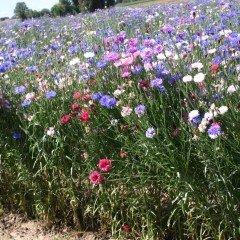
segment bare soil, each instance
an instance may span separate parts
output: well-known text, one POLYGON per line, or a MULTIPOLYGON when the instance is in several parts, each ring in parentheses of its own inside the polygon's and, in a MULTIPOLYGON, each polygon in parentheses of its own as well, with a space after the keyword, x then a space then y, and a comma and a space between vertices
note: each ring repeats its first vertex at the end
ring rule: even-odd
POLYGON ((53 226, 51 227, 45 225, 39 221, 35 220, 30 220, 23 216, 16 214, 2 214, 0 217, 0 240, 91 240, 110 239, 108 238, 99 238, 97 233, 87 232, 81 233, 83 232, 78 232, 66 227, 61 228, 57 228, 53 226))

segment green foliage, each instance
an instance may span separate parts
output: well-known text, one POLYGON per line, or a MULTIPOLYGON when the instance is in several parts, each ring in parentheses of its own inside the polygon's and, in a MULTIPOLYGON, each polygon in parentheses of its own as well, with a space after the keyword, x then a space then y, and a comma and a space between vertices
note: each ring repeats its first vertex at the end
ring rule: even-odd
POLYGON ((41 10, 40 13, 41 16, 49 15, 50 16, 51 15, 51 11, 48 9, 45 8, 41 10))
MULTIPOLYGON (((36 25, 26 30, 24 26, 19 25, 1 30, 1 37, 18 43, 14 48, 2 43, 1 49, 8 58, 0 61, 2 72, 5 64, 10 66, 6 71, 0 73, 0 208, 26 213, 32 217, 39 218, 51 223, 67 224, 82 230, 99 230, 105 237, 110 231, 114 239, 177 239, 181 240, 240 239, 240 167, 239 162, 240 154, 239 73, 239 59, 237 58, 238 42, 233 40, 239 30, 235 3, 223 8, 222 3, 213 1, 211 5, 204 3, 192 5, 197 12, 206 13, 205 18, 187 18, 190 6, 180 5, 147 8, 137 12, 126 8, 112 9, 91 14, 81 14, 77 16, 53 19, 45 18, 35 21, 36 25), (187 118, 190 111, 195 109, 202 113, 214 112, 214 118, 208 123, 206 131, 202 131, 187 118), (93 98, 95 92, 116 96, 117 102, 116 107, 106 108, 93 98), (215 140, 208 136, 207 130, 212 122, 221 122, 222 132, 215 140), (95 67, 111 51, 119 52, 120 61, 108 61, 106 67, 95 67), (105 180, 99 185, 93 185, 89 180, 89 174, 98 168, 105 180), (99 159, 106 158, 112 159, 112 169, 108 172, 101 172, 98 165, 99 159), (204 83, 184 82, 183 77, 188 75, 196 76, 201 71, 205 73, 204 83), (212 59, 219 55, 224 55, 217 71, 212 70, 212 59), (140 118, 133 109, 141 103, 146 107, 146 111, 140 118), (166 90, 151 86, 151 82, 161 77, 166 90), (176 22, 173 32, 164 33, 163 26, 169 26, 170 21, 176 22), (146 130, 152 126, 156 131, 154 138, 146 138, 146 130), (81 121, 82 109, 88 110, 90 116, 88 121, 81 121), (14 89, 18 86, 25 86, 26 92, 18 95, 14 89), (70 121, 67 125, 61 122, 61 117, 70 114, 70 121), (228 111, 225 115, 218 112, 220 106, 228 106, 228 111), (56 96, 48 100, 46 94, 51 90, 56 91, 56 96), (29 72, 26 68, 37 64, 38 72, 29 72), (194 69, 191 65, 199 62, 203 65, 202 69, 194 69), (26 98, 32 98, 28 107, 21 106, 26 98), (20 132, 23 138, 15 139, 11 136, 15 132, 20 132), (122 113, 124 108, 131 108, 132 112, 126 116, 122 113), (122 75, 124 68, 132 74, 127 78, 122 75), (153 52, 147 60, 143 58, 147 52, 153 52), (227 90, 229 86, 237 91, 230 94, 227 90), (72 53, 69 48, 76 45, 77 51, 72 53), (129 231, 123 230, 124 225, 131 227, 129 231), (232 34, 221 30, 231 28, 232 34), (72 107, 74 103, 79 105, 79 110, 72 107), (135 60, 129 50, 137 54, 135 60), (80 93, 79 97, 72 97, 76 92, 80 93), (183 16, 180 24, 177 16, 183 16), (224 26, 220 25, 223 14, 224 26), (54 130, 53 134, 49 133, 51 126, 54 130), (221 48, 214 53, 208 51, 221 48), (228 46, 225 53, 223 45, 228 46), (123 67, 116 65, 125 63, 123 67), (214 29, 216 35, 211 34, 214 29), (131 66, 126 63, 132 61, 131 66), (148 63, 152 64, 148 70, 148 63)), ((63 1, 52 8, 53 16, 65 16, 66 10, 63 1)), ((93 11, 96 7, 89 1, 81 1, 85 9, 93 11)))
POLYGON ((68 14, 72 14, 74 11, 74 7, 71 3, 70 0, 59 0, 59 3, 64 6, 65 10, 65 15, 68 14))
POLYGON ((29 10, 27 16, 29 18, 36 18, 41 16, 40 12, 39 12, 35 10, 29 10))
POLYGON ((97 9, 103 9, 105 6, 105 1, 103 0, 79 0, 80 11, 83 12, 89 11, 92 12, 96 10, 97 9))
POLYGON ((77 13, 81 12, 80 11, 79 2, 79 0, 72 0, 72 5, 74 9, 76 12, 77 13))
POLYGON ((14 12, 15 15, 22 20, 24 20, 28 18, 28 12, 29 10, 26 4, 24 3, 26 2, 18 2, 15 7, 14 12))
POLYGON ((116 5, 115 4, 115 0, 107 0, 106 4, 108 8, 109 7, 116 5))
POLYGON ((53 16, 57 17, 58 16, 65 16, 66 14, 66 10, 65 6, 59 3, 57 4, 56 4, 51 8, 51 12, 53 16))

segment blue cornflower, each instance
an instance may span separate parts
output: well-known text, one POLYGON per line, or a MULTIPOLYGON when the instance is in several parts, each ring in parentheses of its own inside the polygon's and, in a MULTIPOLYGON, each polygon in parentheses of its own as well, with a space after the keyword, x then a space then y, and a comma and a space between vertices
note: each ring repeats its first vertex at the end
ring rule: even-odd
POLYGON ((8 68, 7 64, 6 63, 2 63, 1 65, 0 63, 0 72, 6 72, 8 68))
POLYGON ((216 139, 221 133, 221 127, 219 123, 215 122, 214 123, 213 122, 207 132, 210 138, 212 139, 216 139))
POLYGON ((26 68, 28 70, 26 71, 32 72, 36 72, 38 70, 37 66, 30 66, 26 68))
POLYGON ((225 98, 224 97, 222 94, 214 94, 213 96, 212 94, 212 99, 217 101, 225 98))
POLYGON ((137 74, 141 73, 143 68, 142 67, 139 63, 137 66, 136 64, 136 66, 132 68, 132 73, 137 74))
POLYGON ((78 51, 78 46, 74 45, 73 45, 69 47, 68 52, 72 54, 79 52, 78 51))
POLYGON ((191 121, 191 122, 194 126, 198 126, 201 122, 204 116, 204 114, 202 114, 198 115, 198 116, 193 118, 191 121))
POLYGON ((51 50, 55 51, 60 47, 56 44, 52 44, 50 47, 51 50))
POLYGON ((15 132, 13 132, 12 135, 13 139, 17 140, 18 139, 22 138, 22 134, 15 132))
POLYGON ((112 108, 116 105, 116 101, 117 102, 115 98, 108 95, 105 95, 101 97, 100 102, 101 105, 107 108, 112 108))
POLYGON ((138 105, 137 108, 136 106, 134 110, 135 112, 138 116, 138 117, 142 117, 140 116, 144 115, 146 108, 144 105, 138 105))
POLYGON ((93 100, 100 100, 102 96, 102 94, 97 92, 98 93, 94 93, 92 97, 93 100))
POLYGON ((102 68, 106 67, 107 63, 107 62, 103 60, 99 60, 101 61, 97 62, 97 68, 103 69, 102 68))
POLYGON ((151 81, 150 84, 151 87, 158 87, 162 85, 163 81, 161 78, 156 78, 156 79, 151 81))
POLYGON ((15 94, 21 94, 25 93, 26 89, 26 87, 24 86, 19 86, 15 87, 15 94))
POLYGON ((159 91, 163 93, 164 92, 166 92, 166 87, 162 85, 158 87, 159 91))
POLYGON ((57 94, 55 91, 48 91, 47 93, 46 91, 45 97, 48 99, 54 98, 57 94))
POLYGON ((27 99, 26 99, 22 102, 21 106, 23 107, 27 107, 31 104, 31 100, 27 99))

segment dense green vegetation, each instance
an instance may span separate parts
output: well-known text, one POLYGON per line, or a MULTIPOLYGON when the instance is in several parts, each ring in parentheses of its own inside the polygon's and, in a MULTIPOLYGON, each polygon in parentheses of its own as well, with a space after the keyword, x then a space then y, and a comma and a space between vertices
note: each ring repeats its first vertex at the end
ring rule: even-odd
MULTIPOLYGON (((187 3, 149 6, 144 8, 112 8, 91 13, 81 11, 78 15, 53 18, 47 16, 31 20, 3 25, 0 33, 0 206, 5 210, 23 213, 50 223, 65 224, 81 230, 99 231, 104 236, 109 233, 116 239, 148 239, 215 240, 240 239, 240 114, 240 83, 240 57, 239 46, 240 40, 239 1, 227 1, 213 0, 187 3)), ((60 1, 60 5, 69 10, 79 2, 60 1)))

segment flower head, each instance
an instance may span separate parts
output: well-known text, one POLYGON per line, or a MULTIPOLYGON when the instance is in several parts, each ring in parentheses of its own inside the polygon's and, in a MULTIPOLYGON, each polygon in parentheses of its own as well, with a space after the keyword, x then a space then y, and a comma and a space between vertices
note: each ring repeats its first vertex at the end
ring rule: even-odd
POLYGON ((103 176, 97 171, 93 171, 91 174, 90 172, 89 179, 91 182, 92 183, 95 185, 97 185, 103 182, 104 180, 103 176))
POLYGON ((55 131, 54 127, 49 127, 47 130, 46 134, 51 137, 53 137, 55 135, 55 131))
POLYGON ((215 122, 214 123, 213 122, 207 132, 210 138, 212 139, 216 139, 221 133, 221 128, 220 124, 221 123, 215 122))
POLYGON ((54 98, 57 94, 55 91, 48 91, 47 93, 46 91, 45 97, 48 99, 54 98))
POLYGON ((12 135, 13 139, 17 140, 18 139, 22 138, 22 134, 15 132, 13 132, 12 135))
POLYGON ((21 94, 25 93, 26 89, 26 87, 24 86, 19 86, 15 87, 15 94, 21 94))
POLYGON ((201 73, 196 74, 194 77, 194 82, 199 83, 203 82, 205 78, 205 74, 204 74, 200 72, 201 73))
POLYGON ((111 165, 111 160, 106 158, 102 159, 100 159, 98 165, 99 169, 104 172, 109 172, 111 168, 112 164, 111 165))
POLYGON ((134 110, 135 112, 138 116, 139 117, 143 116, 145 112, 146 108, 144 105, 138 105, 137 108, 136 106, 134 110))
POLYGON ((101 97, 99 102, 100 102, 101 105, 107 108, 113 108, 116 104, 117 100, 116 102, 116 99, 108 95, 105 95, 101 97))
POLYGON ((124 117, 129 116, 132 112, 132 108, 128 107, 122 107, 121 115, 124 117))
POLYGON ((68 124, 70 122, 71 118, 71 116, 69 115, 65 115, 61 117, 61 123, 64 124, 68 124))
POLYGON ((156 132, 154 128, 148 128, 146 132, 146 137, 149 138, 153 138, 156 134, 156 132))

